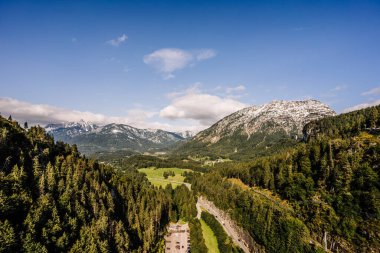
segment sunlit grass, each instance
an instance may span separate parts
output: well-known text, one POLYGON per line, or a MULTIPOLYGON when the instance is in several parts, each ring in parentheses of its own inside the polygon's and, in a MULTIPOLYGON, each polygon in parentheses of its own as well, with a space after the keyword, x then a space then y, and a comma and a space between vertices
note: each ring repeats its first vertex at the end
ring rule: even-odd
POLYGON ((200 221, 202 229, 202 233, 205 240, 206 247, 208 248, 208 253, 220 253, 219 249, 218 248, 218 244, 217 239, 212 230, 201 218, 200 221))
POLYGON ((149 168, 144 168, 137 170, 140 172, 146 174, 148 179, 153 185, 158 187, 160 186, 164 188, 169 184, 172 184, 173 189, 174 188, 180 185, 181 185, 184 180, 184 178, 181 174, 186 171, 192 171, 188 169, 172 168, 159 168, 151 167, 149 168), (165 171, 167 172, 171 171, 175 173, 175 176, 169 176, 166 180, 163 175, 165 171))

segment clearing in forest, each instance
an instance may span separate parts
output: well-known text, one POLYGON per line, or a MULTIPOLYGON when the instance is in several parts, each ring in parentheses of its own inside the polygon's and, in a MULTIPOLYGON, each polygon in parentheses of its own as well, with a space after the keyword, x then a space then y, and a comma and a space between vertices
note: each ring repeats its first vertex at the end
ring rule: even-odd
POLYGON ((183 184, 185 178, 181 175, 186 171, 188 172, 192 171, 188 169, 172 168, 162 168, 150 167, 148 168, 142 168, 137 170, 140 172, 146 174, 148 179, 153 185, 158 187, 161 186, 164 188, 169 184, 172 184, 173 189, 174 188, 178 186, 183 184), (168 175, 166 179, 164 176, 165 171, 168 175))
POLYGON ((202 229, 202 233, 205 240, 205 243, 209 253, 220 253, 219 249, 218 248, 218 244, 217 239, 212 230, 205 222, 204 220, 200 219, 200 221, 202 229))

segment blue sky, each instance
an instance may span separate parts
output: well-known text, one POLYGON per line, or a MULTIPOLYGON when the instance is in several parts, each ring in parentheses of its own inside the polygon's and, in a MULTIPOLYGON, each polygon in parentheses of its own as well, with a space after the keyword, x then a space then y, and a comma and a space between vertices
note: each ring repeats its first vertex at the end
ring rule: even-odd
POLYGON ((265 103, 275 100, 295 100, 313 98, 328 104, 339 113, 351 108, 358 108, 380 102, 380 1, 156 1, 0 1, 0 112, 6 116, 10 113, 17 120, 43 124, 51 122, 86 120, 101 124, 117 122, 144 128, 161 128, 169 130, 197 130, 207 127, 220 118, 246 106, 265 103))

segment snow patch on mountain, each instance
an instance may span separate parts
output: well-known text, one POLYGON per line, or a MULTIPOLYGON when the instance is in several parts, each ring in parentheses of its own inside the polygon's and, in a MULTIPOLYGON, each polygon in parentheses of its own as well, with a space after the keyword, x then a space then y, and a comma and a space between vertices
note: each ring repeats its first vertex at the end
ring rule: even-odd
POLYGON ((79 122, 72 122, 57 124, 48 124, 45 128, 47 132, 53 135, 56 139, 66 141, 79 137, 87 137, 91 139, 101 136, 110 138, 114 138, 134 140, 138 143, 145 141, 151 142, 157 144, 165 144, 174 143, 189 138, 193 134, 189 131, 181 133, 175 133, 157 129, 140 129, 127 125, 114 123, 102 126, 99 126, 82 120, 79 122))
POLYGON ((238 131, 247 136, 248 140, 252 134, 265 131, 267 133, 279 131, 285 131, 287 134, 294 133, 301 136, 303 127, 310 121, 319 119, 324 117, 337 115, 336 113, 326 105, 316 100, 307 100, 303 101, 274 101, 266 104, 249 107, 238 111, 224 118, 209 128, 197 134, 194 138, 196 140, 208 143, 217 143, 222 137, 231 136, 238 131))

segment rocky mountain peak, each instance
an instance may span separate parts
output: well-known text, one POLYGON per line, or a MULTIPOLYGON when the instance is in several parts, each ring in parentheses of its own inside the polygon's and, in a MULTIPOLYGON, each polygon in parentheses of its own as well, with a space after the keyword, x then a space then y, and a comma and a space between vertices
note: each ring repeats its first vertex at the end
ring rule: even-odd
POLYGON ((319 101, 315 100, 289 101, 279 100, 281 101, 274 101, 261 105, 257 105, 245 108, 234 113, 222 119, 208 129, 201 132, 195 136, 195 139, 204 142, 215 143, 227 136, 231 136, 237 132, 247 136, 248 140, 252 134, 264 131, 268 133, 272 132, 283 131, 290 135, 302 135, 302 130, 305 124, 313 120, 316 120, 324 117, 337 115, 334 111, 326 105, 319 101))

